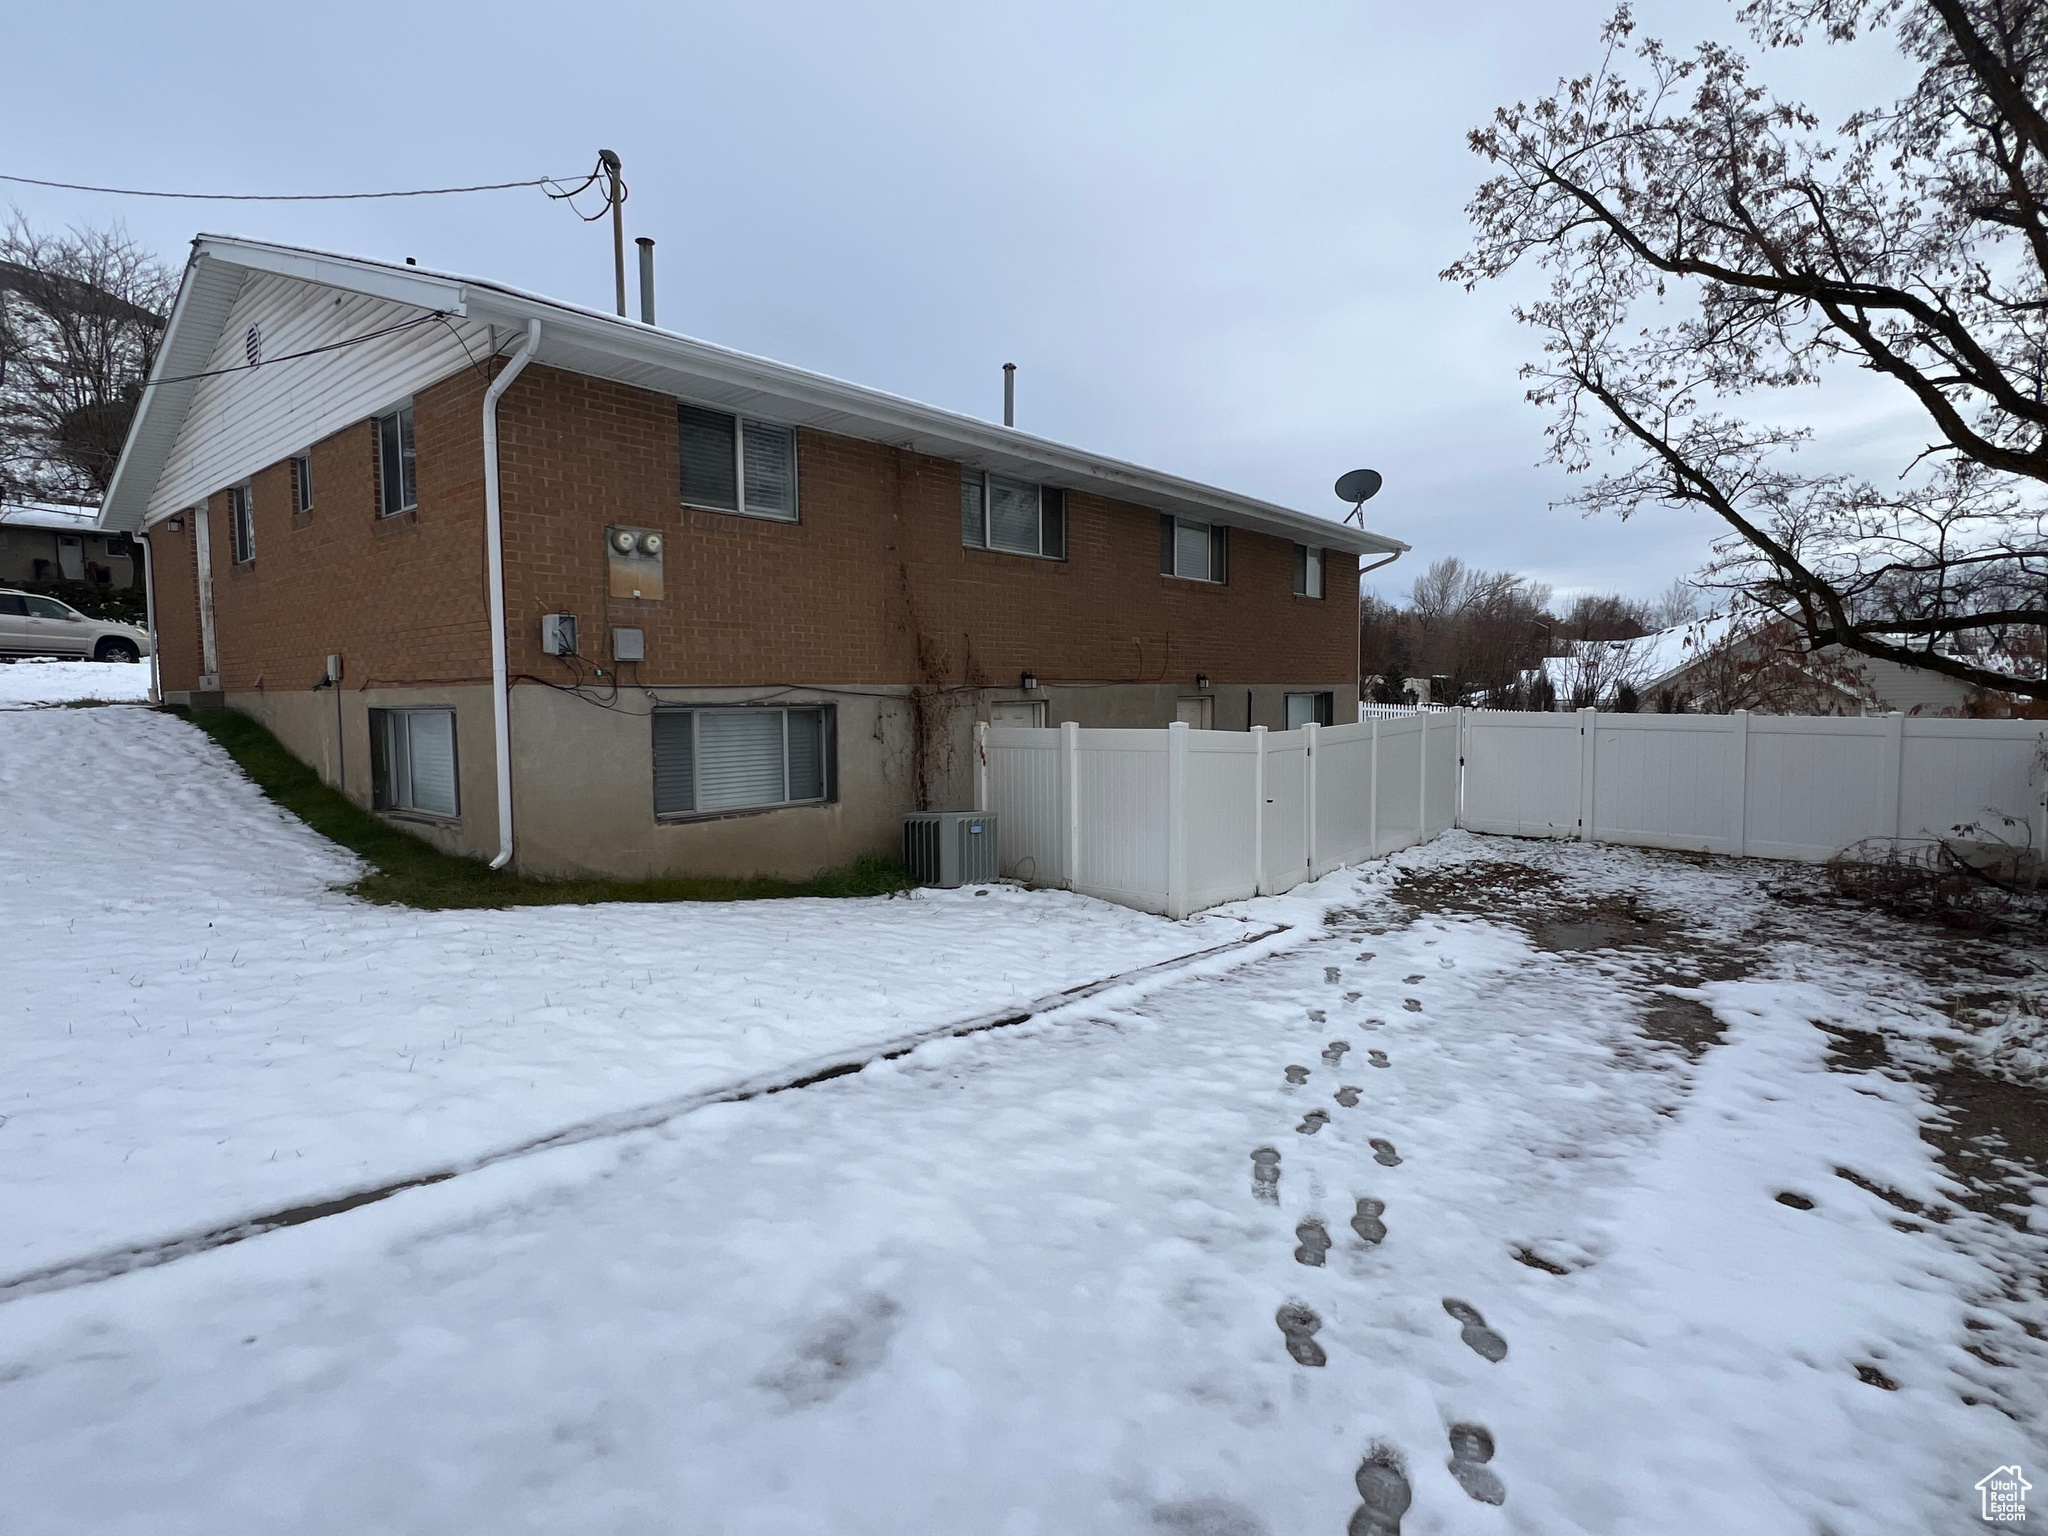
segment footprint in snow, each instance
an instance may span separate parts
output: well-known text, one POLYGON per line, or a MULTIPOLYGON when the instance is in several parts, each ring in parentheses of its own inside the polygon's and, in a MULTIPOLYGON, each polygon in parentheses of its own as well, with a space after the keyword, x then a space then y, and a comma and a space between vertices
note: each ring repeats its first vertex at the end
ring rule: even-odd
POLYGON ((1305 1084, 1309 1075, 1309 1069, 1305 1066, 1289 1064, 1285 1069, 1286 1080, 1290 1085, 1299 1086, 1305 1084))
POLYGON ((1403 985, 1417 985, 1425 980, 1424 974, 1419 973, 1403 977, 1403 985))
POLYGON ((1284 1336, 1287 1351, 1296 1362, 1305 1366, 1320 1367, 1326 1364, 1327 1356, 1312 1336, 1321 1328, 1321 1320, 1312 1309, 1295 1303, 1281 1305, 1274 1317, 1284 1336))
POLYGON ((1255 1198, 1271 1203, 1277 1203, 1280 1176, 1281 1153, 1272 1147, 1260 1147, 1250 1154, 1253 1165, 1253 1191, 1255 1198))
POLYGON ((1300 1133, 1310 1135, 1317 1133, 1323 1126, 1329 1123, 1330 1118, 1326 1111, 1319 1108, 1310 1111, 1306 1114, 1302 1123, 1295 1128, 1300 1133))
POLYGON ((1373 1138, 1368 1142, 1374 1153, 1375 1161, 1383 1166, 1389 1167, 1398 1166, 1402 1161, 1393 1143, 1389 1140, 1382 1138, 1373 1138))
POLYGON ((1339 982, 1341 974, 1341 968, 1336 966, 1325 966, 1324 971, 1324 979, 1327 984, 1335 985, 1339 982))
POLYGON ((1375 957, 1374 952, 1360 952, 1357 958, 1359 962, 1371 962, 1375 957))
POLYGON ((1400 1536, 1402 1518, 1412 1504, 1412 1490, 1397 1453, 1383 1444, 1374 1443, 1353 1477, 1363 1504, 1352 1515, 1347 1527, 1347 1536, 1400 1536))
POLYGON ((1385 1202, 1371 1197, 1359 1197, 1350 1224, 1359 1237, 1369 1245, 1377 1245, 1385 1240, 1388 1230, 1382 1218, 1385 1208, 1385 1202))
POLYGON ((1442 1303, 1445 1311, 1461 1324, 1461 1339, 1472 1349, 1491 1362, 1497 1363, 1505 1358, 1509 1348, 1504 1338, 1486 1325, 1482 1315, 1468 1303, 1452 1298, 1445 1298, 1442 1303))
POLYGON ((1384 1068, 1390 1067, 1390 1061, 1386 1051, 1371 1048, 1368 1052, 1368 1058, 1371 1065, 1375 1067, 1384 1068))
POLYGON ((1414 998, 1403 998, 1403 1009, 1412 1012, 1420 1012, 1422 1008, 1421 1000, 1414 998))
POLYGON ((1345 994, 1345 1001, 1348 1003, 1355 1003, 1361 999, 1363 993, 1356 991, 1350 991, 1345 994))
POLYGON ((1327 1044, 1322 1053, 1322 1059, 1328 1064, 1334 1066, 1340 1065, 1342 1057, 1351 1049, 1349 1042, 1344 1040, 1333 1040, 1327 1044))
POLYGON ((1311 1022, 1322 1023, 1326 1021, 1326 1011, 1321 1009, 1309 1009, 1306 1014, 1311 1022))
POLYGON ((1356 1107, 1361 1091, 1358 1087, 1347 1085, 1340 1088, 1334 1096, 1337 1103, 1346 1108, 1356 1107))
POLYGON ((1298 1245, 1293 1254, 1299 1263, 1310 1266, 1322 1267, 1332 1243, 1322 1222, 1310 1216, 1298 1224, 1296 1231, 1298 1245))
POLYGON ((1467 1494, 1476 1501, 1498 1506, 1505 1502, 1505 1487, 1498 1475, 1485 1465, 1494 1456, 1495 1446, 1490 1432, 1480 1425, 1468 1423, 1451 1424, 1448 1431, 1451 1454, 1448 1468, 1467 1494))

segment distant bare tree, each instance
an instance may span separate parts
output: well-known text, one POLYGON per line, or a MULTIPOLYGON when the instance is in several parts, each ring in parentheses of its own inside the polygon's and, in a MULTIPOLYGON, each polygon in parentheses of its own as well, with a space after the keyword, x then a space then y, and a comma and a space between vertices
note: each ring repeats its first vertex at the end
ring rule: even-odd
POLYGON ((1674 581, 1649 608, 1649 623, 1652 630, 1667 630, 1697 621, 1703 616, 1704 608, 1700 588, 1681 578, 1674 581))
POLYGON ((1435 561, 1413 584, 1409 612, 1415 633, 1419 662, 1429 675, 1445 679, 1447 696, 1434 702, 1456 703, 1477 695, 1495 694, 1513 687, 1523 672, 1537 665, 1546 648, 1548 587, 1511 573, 1481 571, 1452 556, 1435 561))
POLYGON ((83 503, 99 501, 107 489, 164 331, 164 313, 176 289, 176 274, 119 228, 75 228, 60 235, 38 232, 16 212, 0 235, 0 491, 18 497, 83 503))
POLYGON ((1606 24, 1602 62, 1532 105, 1503 108, 1470 142, 1498 170, 1471 202, 1475 246, 1443 276, 1470 286, 1530 261, 1549 274, 1548 292, 1515 312, 1543 338, 1529 398, 1551 410, 1550 454, 1569 471, 1585 472, 1602 446, 1622 461, 1574 500, 1625 517, 1647 504, 1708 509, 1727 526, 1723 573, 1799 630, 1808 652, 1835 645, 1983 687, 2048 698, 2048 681, 2014 634, 2048 622, 2048 5, 2036 0, 1750 0, 1738 10, 1761 56, 1811 40, 1888 49, 1917 76, 1901 100, 1873 102, 1830 130, 1809 107, 1770 94, 1742 48, 1703 42, 1688 55, 1646 40, 1627 58, 1635 23, 1626 5, 1606 24), (1917 408, 1931 446, 1901 455, 1901 477, 1890 488, 1799 467, 1791 455, 1812 433, 1783 421, 1798 388, 1822 381, 1839 361, 1893 382, 1917 408))
POLYGON ((1648 671, 1649 659, 1644 648, 1627 639, 1576 641, 1561 656, 1557 670, 1561 675, 1556 689, 1559 702, 1569 708, 1612 708, 1623 705, 1626 712, 1633 712, 1648 671))
POLYGON ((1602 641, 1631 639, 1646 634, 1652 627, 1649 606, 1617 593, 1599 594, 1581 593, 1556 625, 1558 638, 1576 641, 1602 641))

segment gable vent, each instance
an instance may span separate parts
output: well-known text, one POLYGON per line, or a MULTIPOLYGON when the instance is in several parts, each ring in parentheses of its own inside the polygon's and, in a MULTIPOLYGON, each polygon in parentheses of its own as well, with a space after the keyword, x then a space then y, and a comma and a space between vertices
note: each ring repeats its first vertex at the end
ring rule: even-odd
POLYGON ((262 359, 260 329, 255 325, 251 325, 246 332, 245 341, 245 352, 250 368, 260 367, 262 359))

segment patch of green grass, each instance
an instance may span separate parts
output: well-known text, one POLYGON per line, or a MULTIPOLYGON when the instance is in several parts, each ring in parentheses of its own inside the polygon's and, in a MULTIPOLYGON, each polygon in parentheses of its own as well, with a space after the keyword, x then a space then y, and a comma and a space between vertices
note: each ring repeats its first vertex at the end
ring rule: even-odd
POLYGON ((858 897, 884 895, 909 889, 913 883, 900 864, 867 856, 852 866, 800 882, 765 878, 684 878, 638 881, 600 880, 539 880, 489 868, 484 861, 443 853, 412 833, 359 807, 325 783, 258 722, 237 712, 219 709, 187 716, 226 751, 266 795, 315 831, 361 856, 374 870, 348 889, 363 900, 426 909, 476 908, 617 902, 724 901, 795 897, 858 897))

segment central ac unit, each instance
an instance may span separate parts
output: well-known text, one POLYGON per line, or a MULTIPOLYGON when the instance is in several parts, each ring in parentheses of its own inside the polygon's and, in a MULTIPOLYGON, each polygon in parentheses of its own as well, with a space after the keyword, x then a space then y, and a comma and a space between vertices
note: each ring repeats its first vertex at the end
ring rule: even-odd
POLYGON ((904 863, 918 884, 948 888, 995 881, 999 876, 997 820, 993 814, 962 812, 923 812, 906 814, 904 821, 904 863))

